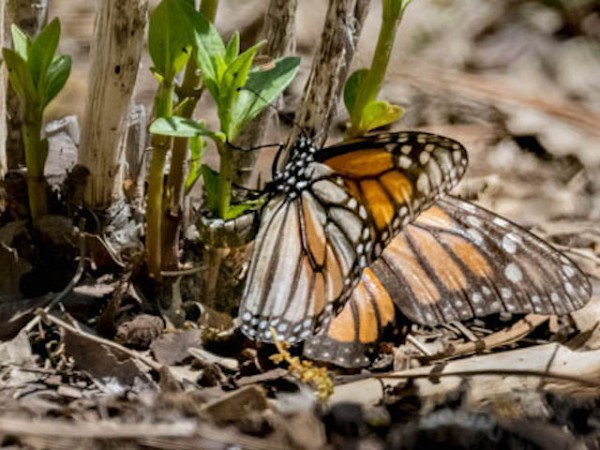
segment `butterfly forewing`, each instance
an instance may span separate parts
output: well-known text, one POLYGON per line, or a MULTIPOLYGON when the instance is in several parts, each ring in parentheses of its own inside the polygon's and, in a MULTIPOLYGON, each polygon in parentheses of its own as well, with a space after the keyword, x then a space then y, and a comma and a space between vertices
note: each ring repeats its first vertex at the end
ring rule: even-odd
POLYGON ((467 153, 463 146, 457 142, 441 136, 425 133, 399 133, 381 134, 360 139, 324 149, 317 156, 341 176, 356 200, 366 208, 374 231, 374 249, 377 257, 391 239, 401 229, 431 205, 439 195, 449 191, 463 175, 467 165, 467 153))
POLYGON ((243 333, 256 340, 271 341, 273 328, 280 338, 294 343, 304 339, 342 309, 360 278, 363 270, 378 256, 391 238, 441 194, 446 192, 457 182, 464 172, 467 160, 464 148, 456 142, 436 135, 406 132, 371 136, 324 149, 314 158, 315 149, 305 139, 298 142, 284 168, 274 179, 272 191, 276 193, 265 205, 240 309, 243 333))
POLYGON ((315 324, 341 307, 366 264, 364 253, 371 236, 367 223, 361 219, 357 206, 343 185, 331 179, 331 170, 317 163, 307 170, 316 172, 310 176, 319 179, 313 189, 305 189, 298 192, 295 198, 281 194, 273 198, 265 207, 256 241, 240 312, 243 323, 242 331, 250 337, 265 341, 271 341, 273 328, 280 338, 294 343, 311 335, 315 324))
POLYGON ((573 262, 539 238, 513 223, 471 203, 451 197, 441 199, 392 241, 379 260, 373 263, 373 269, 402 312, 416 322, 432 325, 505 311, 512 313, 564 314, 585 306, 591 294, 589 281, 573 262))

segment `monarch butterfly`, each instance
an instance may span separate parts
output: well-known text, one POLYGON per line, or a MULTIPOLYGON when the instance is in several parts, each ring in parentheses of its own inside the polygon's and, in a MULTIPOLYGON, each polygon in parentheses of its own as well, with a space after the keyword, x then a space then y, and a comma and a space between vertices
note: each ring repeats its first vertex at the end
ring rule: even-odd
POLYGON ((422 133, 392 133, 365 137, 318 151, 311 141, 300 137, 283 169, 274 175, 273 181, 266 188, 271 196, 264 206, 240 308, 241 329, 250 338, 271 342, 273 327, 281 339, 293 344, 302 341, 342 309, 359 280, 364 269, 382 253, 384 247, 404 226, 432 203, 434 199, 457 183, 467 166, 466 150, 458 143, 440 136, 422 133))
MULTIPOLYGON (((401 132, 368 136, 319 150, 303 136, 296 143, 284 168, 275 174, 267 189, 270 196, 264 206, 240 308, 241 331, 252 339, 271 342, 273 329, 279 338, 294 344, 322 331, 308 342, 306 350, 318 348, 321 358, 331 360, 332 353, 325 348, 346 349, 334 360, 343 365, 358 364, 355 348, 376 340, 383 325, 393 320, 393 302, 410 317, 423 323, 436 323, 492 313, 513 304, 515 312, 524 308, 526 295, 535 295, 535 289, 526 290, 527 284, 563 283, 549 294, 550 304, 565 302, 565 312, 582 306, 590 295, 589 283, 573 263, 521 228, 473 205, 446 195, 464 174, 467 164, 467 154, 462 144, 447 138, 429 133, 401 132), (526 286, 518 294, 519 303, 508 303, 503 290, 505 280, 526 286), (535 265, 543 260, 550 265, 549 272, 540 271, 535 265), (525 250, 535 252, 528 258, 523 258, 525 250), (559 268, 561 276, 550 277, 559 268), (512 263, 512 255, 521 259, 512 263), (496 296, 485 296, 488 291, 496 296)), ((543 295, 542 309, 549 312, 547 298, 543 295)))
POLYGON ((501 312, 551 314, 564 314, 583 307, 591 295, 591 287, 586 277, 573 262, 540 239, 517 225, 478 206, 451 196, 445 196, 406 227, 386 248, 380 258, 372 264, 367 279, 364 275, 361 284, 367 285, 368 295, 357 289, 340 314, 318 334, 309 338, 304 347, 304 353, 311 358, 333 363, 345 367, 360 367, 370 363, 365 354, 368 346, 378 340, 385 325, 393 320, 390 311, 394 303, 411 321, 426 325, 433 325, 501 312))

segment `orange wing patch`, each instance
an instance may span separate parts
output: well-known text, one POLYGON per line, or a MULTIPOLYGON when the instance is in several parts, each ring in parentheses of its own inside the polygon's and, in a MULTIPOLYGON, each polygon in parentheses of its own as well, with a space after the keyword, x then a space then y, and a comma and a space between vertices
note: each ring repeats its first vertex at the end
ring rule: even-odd
POLYGON ((440 297, 440 293, 435 284, 427 274, 416 256, 411 250, 405 235, 398 235, 386 249, 384 257, 385 260, 393 271, 399 271, 407 282, 409 287, 417 301, 422 304, 428 305, 432 305, 437 303, 440 297))
POLYGON ((366 204, 371 213, 376 226, 378 230, 385 230, 389 225, 395 216, 396 210, 390 199, 378 181, 374 180, 365 180, 360 183, 363 194, 366 200, 366 204))
POLYGON ((384 149, 367 149, 363 150, 358 150, 351 153, 335 156, 327 160, 327 165, 337 172, 347 177, 357 178, 361 178, 377 176, 394 168, 393 155, 384 149))
POLYGON ((360 282, 356 287, 341 313, 337 316, 318 334, 305 341, 304 354, 313 359, 334 363, 343 367, 359 367, 368 364, 368 359, 365 355, 369 345, 373 344, 380 338, 385 326, 392 322, 395 316, 395 309, 392 299, 380 281, 369 267, 363 271, 360 282))
POLYGON ((406 232, 415 246, 416 250, 424 261, 430 266, 432 270, 447 289, 451 291, 460 291, 467 288, 467 278, 461 269, 448 253, 432 235, 424 231, 417 228, 411 228, 406 232))
POLYGON ((459 237, 450 235, 445 235, 440 238, 440 241, 448 245, 451 250, 456 254, 461 261, 475 276, 485 278, 491 277, 493 272, 485 257, 477 250, 475 246, 459 237))
POLYGON ((413 187, 408 178, 400 173, 391 171, 383 175, 380 179, 381 182, 393 199, 398 205, 404 204, 408 204, 413 194, 413 187))

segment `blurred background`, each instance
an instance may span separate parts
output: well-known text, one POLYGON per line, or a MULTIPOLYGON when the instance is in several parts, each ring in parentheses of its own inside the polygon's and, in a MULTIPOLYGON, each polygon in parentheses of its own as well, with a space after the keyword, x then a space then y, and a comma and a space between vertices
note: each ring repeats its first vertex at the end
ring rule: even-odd
MULTIPOLYGON (((468 147, 471 162, 467 177, 458 192, 525 225, 537 225, 539 231, 560 244, 576 245, 593 256, 597 255, 600 232, 596 222, 600 217, 600 3, 594 0, 413 0, 400 27, 382 98, 406 107, 406 116, 394 127, 398 129, 424 129, 457 138, 468 147)), ((93 31, 95 3, 87 0, 50 0, 49 17, 60 16, 63 27, 62 52, 74 56, 73 73, 65 89, 49 110, 49 119, 83 112, 89 65, 88 55, 93 31)), ((327 3, 321 0, 301 0, 298 11, 296 53, 302 57, 301 74, 286 95, 285 111, 293 111, 302 93, 304 79, 310 68, 311 56, 318 44, 327 3)), ((241 31, 243 44, 250 45, 260 38, 267 0, 222 0, 217 15, 217 27, 226 38, 236 29, 241 31)), ((380 1, 373 0, 353 65, 357 68, 368 66, 376 42, 380 19, 380 1)), ((156 85, 149 71, 150 63, 146 53, 140 69, 134 100, 150 108, 156 85)), ((345 112, 341 106, 329 139, 338 139, 345 124, 345 112)), ((264 141, 276 142, 285 138, 285 125, 281 122, 264 141)), ((204 99, 198 113, 204 118, 214 117, 210 102, 204 99)), ((262 167, 268 167, 272 154, 267 151, 261 157, 262 167)))

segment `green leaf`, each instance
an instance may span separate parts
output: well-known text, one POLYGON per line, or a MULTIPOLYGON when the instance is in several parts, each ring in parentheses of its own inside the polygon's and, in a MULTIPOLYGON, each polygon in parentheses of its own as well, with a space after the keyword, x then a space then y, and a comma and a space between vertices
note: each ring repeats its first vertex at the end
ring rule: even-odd
POLYGON ((388 125, 400 119, 403 115, 405 111, 403 108, 397 105, 390 104, 384 101, 373 101, 364 108, 361 120, 361 130, 365 133, 380 127, 388 125))
POLYGON ((226 86, 229 95, 235 96, 238 92, 246 83, 255 56, 259 48, 264 45, 264 41, 251 47, 237 57, 232 63, 228 65, 227 69, 224 74, 221 83, 222 86, 226 86))
POLYGON ((193 42, 193 38, 191 17, 198 14, 191 3, 186 0, 162 0, 150 16, 148 34, 148 49, 154 65, 154 71, 171 80, 182 70, 190 56, 193 42))
POLYGON ((158 71, 153 67, 152 66, 149 70, 157 81, 161 84, 164 82, 164 78, 163 74, 158 71))
POLYGON ((188 194, 195 184, 201 175, 201 163, 202 157, 207 146, 206 140, 200 136, 189 138, 189 144, 191 156, 189 164, 188 174, 185 181, 185 193, 188 194))
POLYGON ((25 61, 27 61, 29 48, 31 44, 31 40, 17 25, 13 24, 11 27, 11 31, 13 46, 14 51, 25 61))
POLYGON ((4 47, 2 50, 3 57, 8 71, 9 80, 13 88, 21 100, 27 103, 36 98, 36 92, 30 72, 26 62, 21 56, 14 51, 4 47))
POLYGON ((251 200, 236 204, 231 206, 225 215, 225 220, 232 220, 242 215, 246 212, 252 209, 256 209, 264 204, 265 200, 264 198, 257 199, 251 200))
POLYGON ((63 55, 53 60, 48 69, 45 76, 41 81, 41 85, 38 89, 38 93, 42 109, 44 109, 58 94, 62 90, 68 79, 71 71, 72 62, 71 57, 67 55, 63 55))
MULTIPOLYGON (((175 116, 181 116, 184 110, 190 102, 192 99, 189 97, 184 97, 183 100, 176 104, 176 105, 173 110, 172 115, 175 116)), ((181 98, 180 95, 179 98, 181 98)))
POLYGON ((227 65, 230 65, 235 59, 238 56, 240 48, 240 36, 237 30, 233 35, 229 43, 228 43, 225 55, 224 60, 227 65))
POLYGON ((275 60, 275 66, 270 70, 261 70, 260 67, 253 68, 249 75, 245 86, 240 90, 238 98, 234 105, 234 109, 232 117, 232 132, 237 135, 243 126, 254 118, 266 107, 278 97, 294 78, 298 70, 300 63, 300 58, 294 57, 286 57, 275 60))
POLYGON ((215 171, 205 164, 202 164, 200 169, 203 179, 204 183, 205 205, 209 210, 213 211, 217 210, 218 198, 219 174, 215 171))
POLYGON ((240 90, 246 83, 252 64, 254 58, 258 49, 263 44, 262 42, 250 48, 236 58, 224 73, 219 86, 220 98, 215 99, 217 102, 221 129, 227 136, 230 141, 234 141, 237 135, 237 131, 240 127, 236 124, 232 122, 233 112, 240 90))
POLYGON ((178 116, 173 116, 169 117, 161 117, 155 120, 151 125, 149 130, 153 134, 163 135, 167 136, 188 138, 203 135, 213 137, 214 133, 207 129, 203 124, 191 119, 178 116))
POLYGON ((203 78, 203 82, 205 86, 206 86, 212 97, 219 106, 220 104, 221 98, 219 86, 216 80, 209 78, 203 78))
POLYGON ((359 69, 352 73, 345 83, 343 96, 344 98, 344 103, 348 112, 351 117, 360 112, 354 111, 355 104, 363 82, 369 71, 368 69, 359 69))
POLYGON ((226 50, 222 39, 215 27, 206 17, 199 13, 195 13, 192 18, 194 37, 194 41, 196 60, 197 65, 200 69, 204 79, 211 79, 216 81, 218 79, 216 59, 218 57, 225 58, 226 50))
POLYGON ((28 64, 30 68, 34 84, 39 87, 42 83, 53 60, 58 47, 61 31, 60 20, 56 18, 41 30, 38 36, 34 38, 29 48, 28 57, 28 64))

